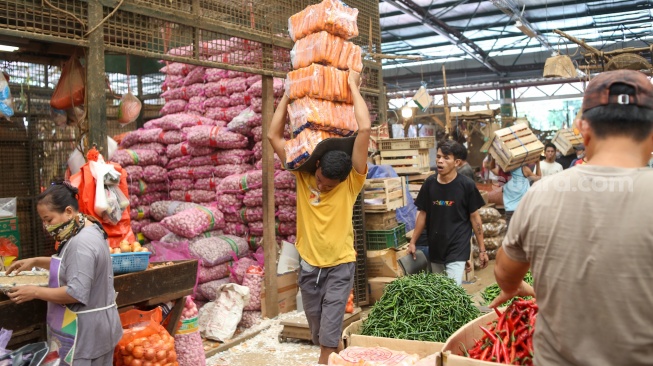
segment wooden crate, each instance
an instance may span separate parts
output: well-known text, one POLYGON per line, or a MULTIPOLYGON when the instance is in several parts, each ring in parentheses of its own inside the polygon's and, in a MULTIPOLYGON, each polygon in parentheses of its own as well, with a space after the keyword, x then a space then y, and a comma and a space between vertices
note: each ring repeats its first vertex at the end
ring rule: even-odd
POLYGON ((386 230, 391 229, 399 225, 396 219, 396 211, 388 211, 390 212, 374 213, 365 213, 365 230, 386 230))
POLYGON ((383 150, 380 152, 382 165, 391 165, 398 175, 407 175, 427 173, 430 169, 429 149, 412 149, 408 150, 383 150))
POLYGON ((429 149, 435 147, 435 137, 419 137, 417 138, 386 139, 380 140, 378 146, 380 151, 389 150, 399 150, 422 149, 429 149))
POLYGON ((583 144, 583 139, 581 135, 575 133, 574 129, 570 128, 562 129, 557 132, 556 133, 552 140, 552 142, 556 147, 558 151, 560 151, 563 156, 569 155, 575 152, 574 148, 579 146, 583 144))
MULTIPOLYGON (((313 340, 309 329, 308 322, 304 313, 301 313, 297 315, 285 320, 280 323, 283 327, 278 337, 280 343, 286 342, 289 338, 293 339, 308 340, 313 340)), ((342 331, 352 323, 361 319, 362 308, 356 307, 353 313, 344 313, 343 320, 342 331)))
POLYGON ((404 195, 405 189, 405 180, 401 177, 394 178, 383 178, 367 179, 364 186, 364 200, 365 198, 364 209, 365 212, 383 212, 395 210, 404 206, 406 203, 404 195), (368 200, 378 200, 378 202, 368 203, 368 200))
POLYGON ((413 199, 417 199, 416 198, 423 184, 428 177, 434 174, 433 170, 429 172, 415 175, 411 175, 405 176, 407 185, 410 193, 413 199))
POLYGON ((531 131, 526 124, 518 124, 494 132, 496 133, 489 151, 496 161, 499 166, 506 172, 511 171, 521 166, 532 164, 538 161, 544 149, 544 146, 531 131))

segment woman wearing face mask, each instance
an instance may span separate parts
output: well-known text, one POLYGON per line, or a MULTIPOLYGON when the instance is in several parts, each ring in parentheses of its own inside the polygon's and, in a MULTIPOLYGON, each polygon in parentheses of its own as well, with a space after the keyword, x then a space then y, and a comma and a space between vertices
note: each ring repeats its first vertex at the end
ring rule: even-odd
POLYGON ((77 189, 67 183, 61 182, 52 185, 37 198, 37 210, 46 230, 58 242, 57 253, 51 257, 41 257, 25 259, 14 262, 6 273, 28 271, 35 267, 40 267, 49 270, 49 287, 22 286, 11 289, 9 295, 10 299, 18 304, 36 299, 48 301, 47 321, 48 341, 57 344, 62 365, 88 366, 112 365, 113 350, 122 336, 122 329, 115 301, 116 295, 113 285, 113 273, 111 259, 105 233, 100 223, 92 218, 80 213, 77 198, 77 189))

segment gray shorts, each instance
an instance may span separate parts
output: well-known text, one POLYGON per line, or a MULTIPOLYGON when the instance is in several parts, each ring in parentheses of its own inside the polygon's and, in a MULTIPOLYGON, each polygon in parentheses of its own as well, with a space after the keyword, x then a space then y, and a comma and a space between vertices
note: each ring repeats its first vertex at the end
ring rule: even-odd
POLYGON ((333 267, 323 268, 312 267, 302 260, 302 264, 298 280, 302 298, 303 306, 309 326, 314 344, 336 349, 341 341, 343 318, 347 301, 353 285, 355 270, 355 262, 341 264, 333 267))

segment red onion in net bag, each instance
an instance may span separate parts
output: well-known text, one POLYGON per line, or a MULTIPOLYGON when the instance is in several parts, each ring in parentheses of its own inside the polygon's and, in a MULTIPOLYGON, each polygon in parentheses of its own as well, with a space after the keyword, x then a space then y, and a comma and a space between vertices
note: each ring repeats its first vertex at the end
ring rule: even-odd
POLYGON ((262 79, 261 81, 260 79, 251 84, 247 91, 252 97, 262 97, 262 79))
POLYGON ((196 66, 187 64, 173 62, 168 64, 159 70, 161 73, 171 75, 181 75, 185 76, 192 70, 196 68, 196 66))
MULTIPOLYGON (((262 315, 261 311, 255 310, 257 311, 244 310, 242 315, 241 320, 238 326, 244 328, 250 328, 255 326, 259 324, 262 320, 262 315)), ((252 301, 251 294, 250 296, 250 304, 252 301)), ((260 304, 260 299, 259 302, 260 304)))
POLYGON ((247 78, 250 74, 244 72, 228 70, 227 73, 227 78, 247 78))
POLYGON ((211 164, 217 165, 234 164, 245 164, 251 161, 251 157, 252 155, 251 151, 243 149, 230 149, 228 150, 222 150, 210 155, 198 157, 194 157, 190 162, 190 166, 210 165, 211 164))
MULTIPOLYGON (((248 77, 247 76, 246 83, 249 89, 252 85, 262 80, 262 76, 260 75, 252 75, 248 77)), ((259 94, 258 96, 260 96, 259 94)))
POLYGON ((227 78, 228 71, 227 70, 219 69, 211 68, 213 69, 207 69, 205 72, 205 80, 207 83, 216 82, 221 80, 225 78, 227 78))
POLYGON ((167 229, 176 234, 187 238, 191 238, 203 232, 215 229, 220 229, 224 227, 224 219, 222 213, 217 209, 212 207, 196 206, 164 219, 161 222, 167 229))
POLYGON ((263 236, 264 229, 263 222, 258 221, 260 222, 251 222, 246 225, 249 227, 249 231, 251 235, 263 236))
POLYGON ((224 178, 235 173, 243 173, 253 169, 253 166, 250 164, 228 164, 224 165, 219 165, 214 167, 214 173, 216 177, 220 178, 224 178))
POLYGON ((231 121, 235 118, 247 108, 246 106, 242 105, 236 105, 238 106, 233 106, 226 108, 224 118, 223 120, 227 122, 227 123, 231 121))
POLYGON ((193 114, 183 113, 169 115, 161 119, 159 123, 160 127, 164 130, 181 130, 182 128, 189 127, 204 125, 212 126, 216 125, 216 121, 211 119, 199 116, 193 114))
POLYGON ((171 233, 168 234, 161 239, 162 242, 171 243, 178 243, 188 241, 190 244, 202 239, 212 237, 224 235, 223 230, 212 230, 214 231, 209 231, 202 233, 199 235, 190 239, 171 233))
POLYGON ((225 120, 226 116, 225 115, 228 107, 223 108, 221 107, 217 107, 219 108, 213 107, 215 108, 207 108, 206 107, 204 116, 213 120, 225 120))
POLYGON ((183 142, 181 143, 167 146, 166 156, 171 159, 189 155, 195 156, 210 155, 214 150, 209 147, 200 146, 192 144, 188 142, 183 142))
POLYGON ((252 149, 252 152, 253 150, 255 160, 261 160, 262 158, 263 152, 263 148, 262 141, 258 142, 257 142, 252 149))
POLYGON ((232 174, 223 179, 218 186, 217 191, 220 193, 243 193, 253 189, 260 188, 262 185, 262 170, 251 170, 243 174, 232 174))
POLYGON ((262 140, 262 126, 252 127, 251 133, 255 142, 261 142, 262 140))
MULTIPOLYGON (((283 165, 281 161, 275 153, 273 163, 274 161, 274 169, 277 171, 284 169, 283 165)), ((261 159, 255 163, 255 168, 259 170, 262 170, 263 166, 263 160, 261 159)))
POLYGON ((135 180, 130 182, 128 186, 129 193, 134 195, 141 196, 149 193, 158 192, 167 192, 169 189, 167 182, 151 183, 147 183, 142 180, 135 180))
POLYGON ((180 325, 174 337, 175 341, 174 345, 177 356, 177 360, 178 366, 206 366, 206 359, 204 351, 202 338, 200 333, 198 321, 198 308, 189 296, 187 297, 181 319, 180 325))
POLYGON ((279 221, 282 222, 291 222, 295 223, 297 214, 296 213, 296 206, 292 205, 280 205, 278 208, 276 215, 279 221))
POLYGON ((290 189, 294 191, 296 187, 296 179, 294 175, 288 171, 284 170, 280 170, 275 172, 274 179, 274 185, 276 189, 290 189))
POLYGON ((252 128, 259 127, 263 126, 262 125, 262 115, 258 112, 253 115, 249 119, 247 122, 247 125, 252 128))
POLYGON ((128 148, 135 144, 139 143, 139 139, 140 135, 138 130, 134 131, 131 131, 124 135, 120 143, 120 147, 123 148, 128 148))
POLYGON ((296 243, 296 236, 294 235, 290 235, 288 236, 284 239, 284 240, 288 242, 289 243, 293 244, 296 243))
POLYGON ((229 97, 225 96, 214 96, 216 97, 207 98, 204 103, 205 110, 208 110, 210 108, 226 108, 230 106, 231 106, 231 100, 229 97))
POLYGON ((239 259, 237 258, 232 266, 230 266, 230 279, 232 283, 236 283, 242 286, 243 279, 249 267, 258 263, 256 261, 248 257, 244 257, 239 259))
POLYGON ((276 190, 275 193, 275 204, 279 206, 283 205, 292 206, 296 205, 296 192, 293 190, 276 190))
POLYGON ((168 172, 165 168, 155 165, 144 167, 143 172, 143 179, 148 183, 152 183, 163 182, 167 181, 168 176, 168 172))
POLYGON ((230 278, 225 278, 207 282, 202 284, 199 284, 197 288, 200 294, 206 299, 211 301, 215 301, 217 296, 219 292, 220 286, 230 283, 230 278))
POLYGON ((231 131, 236 132, 243 134, 249 134, 250 130, 248 123, 249 120, 257 114, 248 108, 246 108, 238 115, 229 122, 226 128, 231 131))
POLYGON ((183 84, 185 86, 189 86, 193 84, 202 83, 204 82, 205 72, 206 68, 202 67, 196 67, 196 68, 189 72, 186 77, 183 84))
POLYGON ((183 75, 167 75, 162 86, 162 90, 177 88, 181 86, 182 86, 183 82, 185 78, 183 75))
POLYGON ((168 199, 168 193, 166 192, 151 192, 145 194, 140 197, 140 201, 141 205, 151 205, 152 203, 168 199))
POLYGON ((178 88, 172 88, 167 90, 161 94, 161 98, 163 98, 166 102, 171 102, 177 100, 188 100, 189 98, 187 94, 186 93, 186 88, 184 87, 180 87, 178 88))
POLYGON ((237 236, 242 237, 248 234, 249 233, 249 229, 247 225, 246 224, 231 222, 227 222, 229 223, 225 223, 225 226, 223 230, 225 234, 237 236))
POLYGON ((130 193, 130 198, 129 196, 130 203, 130 207, 131 205, 136 206, 140 205, 140 198, 135 195, 130 193))
POLYGON ((147 206, 138 206, 138 207, 130 209, 130 219, 134 220, 138 220, 149 219, 150 217, 150 208, 147 206))
POLYGON ((232 258, 232 253, 239 257, 243 257, 249 255, 249 247, 246 241, 242 238, 231 235, 223 235, 221 236, 206 238, 196 241, 190 245, 190 251, 196 258, 200 259, 205 266, 213 266, 230 261, 232 258))
POLYGON ((244 307, 244 310, 252 311, 253 310, 261 310, 261 300, 262 290, 264 279, 264 272, 262 267, 257 264, 254 264, 248 267, 243 277, 242 285, 248 287, 250 290, 250 300, 248 304, 244 307))
POLYGON ((227 79, 220 79, 220 80, 204 84, 204 95, 208 98, 219 96, 226 96, 230 94, 227 91, 227 79))
POLYGON ((188 202, 202 203, 206 203, 215 201, 216 197, 215 191, 195 190, 186 190, 174 191, 174 190, 170 192, 170 198, 176 200, 182 200, 188 202))
POLYGON ((193 45, 189 45, 189 46, 176 47, 176 48, 171 49, 166 53, 169 55, 186 57, 191 56, 192 58, 194 49, 193 45))
POLYGON ((251 102, 251 96, 245 92, 237 92, 235 93, 234 93, 229 96, 230 106, 245 105, 249 105, 251 102))
POLYGON ((182 142, 186 140, 186 136, 183 132, 176 130, 169 130, 171 131, 166 131, 160 134, 158 142, 164 144, 168 145, 171 144, 176 144, 182 142))
POLYGON ((165 218, 176 214, 186 210, 197 206, 196 204, 183 202, 179 201, 161 201, 153 203, 150 207, 150 213, 153 218, 158 221, 161 221, 165 218))
POLYGON ((230 273, 228 266, 231 262, 227 262, 213 266, 205 266, 200 262, 199 266, 198 275, 197 279, 200 284, 219 279, 228 278, 230 273))
POLYGON ((205 112, 205 107, 204 103, 206 99, 206 97, 200 96, 196 96, 189 99, 186 109, 189 112, 194 112, 203 115, 205 112))
POLYGON ((142 219, 144 220, 131 220, 131 224, 132 230, 134 233, 140 233, 142 229, 142 227, 151 223, 151 220, 147 219, 142 219))
POLYGON ((169 162, 166 166, 166 168, 170 170, 182 167, 187 167, 193 158, 193 157, 189 155, 186 156, 184 156, 171 159, 169 162))
POLYGON ((263 207, 245 207, 240 210, 236 213, 225 213, 224 216, 225 220, 228 224, 230 222, 243 223, 254 222, 263 220, 263 207))
POLYGON ((215 178, 211 177, 213 178, 203 178, 197 179, 194 183, 193 188, 197 190, 202 190, 211 191, 215 192, 218 185, 221 179, 219 178, 215 178))
POLYGON ((233 213, 237 212, 242 206, 242 201, 243 195, 233 194, 222 194, 218 193, 217 199, 217 203, 220 210, 225 213, 233 213))
POLYGON ((168 177, 172 179, 191 179, 208 178, 214 176, 214 166, 208 165, 207 166, 189 167, 185 167, 177 168, 168 172, 168 177))
POLYGON ((146 238, 153 241, 158 241, 166 235, 170 233, 162 224, 158 223, 152 223, 141 227, 141 231, 146 238))
POLYGON ((165 166, 168 160, 153 151, 147 150, 136 150, 126 149, 124 150, 117 150, 113 155, 111 161, 117 163, 123 167, 134 165, 144 166, 155 165, 165 166))
POLYGON ((130 149, 135 150, 150 150, 155 152, 160 155, 161 154, 165 154, 166 148, 163 144, 157 143, 138 143, 131 146, 130 149))
POLYGON ((124 168, 127 173, 127 177, 128 181, 131 180, 138 180, 142 178, 143 176, 143 168, 139 166, 126 166, 124 168))
POLYGON ((294 222, 281 222, 279 223, 278 224, 277 231, 279 235, 283 235, 286 236, 291 235, 295 235, 296 233, 296 223, 294 222))
POLYGON ((172 190, 185 190, 190 188, 193 187, 194 183, 195 183, 193 179, 172 179, 170 183, 169 188, 172 190))
POLYGON ((206 146, 224 149, 235 149, 247 147, 249 142, 246 136, 229 131, 225 128, 217 128, 209 129, 202 126, 196 127, 189 130, 188 135, 188 139, 191 144, 198 146, 206 146))
POLYGON ((245 195, 243 199, 243 204, 248 207, 253 207, 262 206, 263 202, 263 197, 262 188, 257 188, 259 189, 254 189, 249 191, 245 193, 245 195))
POLYGON ((251 97, 250 104, 251 109, 256 112, 259 113, 263 112, 262 111, 262 98, 260 97, 251 97))
POLYGON ((187 102, 188 101, 182 100, 173 100, 166 102, 166 103, 160 110, 160 115, 168 115, 176 113, 184 112, 186 108, 187 102))

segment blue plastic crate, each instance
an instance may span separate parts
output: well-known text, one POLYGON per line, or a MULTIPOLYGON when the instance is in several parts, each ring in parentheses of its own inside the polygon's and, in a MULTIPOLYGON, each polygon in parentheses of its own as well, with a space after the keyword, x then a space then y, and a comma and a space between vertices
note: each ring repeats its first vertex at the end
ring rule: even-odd
POLYGON ((150 252, 137 252, 133 253, 127 253, 111 254, 114 275, 136 272, 146 270, 149 264, 149 258, 151 254, 150 252))

